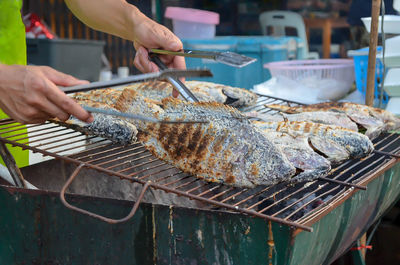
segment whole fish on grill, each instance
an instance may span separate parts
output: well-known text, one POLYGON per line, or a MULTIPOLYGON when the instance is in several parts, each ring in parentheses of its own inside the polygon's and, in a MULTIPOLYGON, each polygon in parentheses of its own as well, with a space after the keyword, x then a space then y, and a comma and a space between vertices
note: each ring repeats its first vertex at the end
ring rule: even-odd
POLYGON ((338 112, 327 111, 304 112, 293 114, 284 114, 282 113, 273 115, 264 113, 257 112, 249 112, 243 113, 248 117, 256 118, 264 121, 269 122, 276 121, 276 122, 288 120, 291 121, 307 121, 311 122, 337 126, 345 128, 354 131, 358 131, 358 127, 356 123, 351 120, 346 114, 338 112))
POLYGON ((329 172, 331 168, 331 163, 327 159, 320 155, 315 152, 310 146, 307 137, 294 137, 286 133, 278 132, 268 129, 264 129, 263 132, 275 145, 279 147, 293 165, 299 172, 290 180, 291 182, 310 181, 315 179, 319 177, 326 176, 329 172))
POLYGON ((340 162, 350 157, 353 158, 358 158, 366 156, 373 151, 373 145, 367 136, 356 132, 332 125, 327 125, 309 122, 283 121, 285 122, 255 122, 256 125, 263 129, 271 129, 280 132, 284 132, 294 136, 299 136, 308 137, 313 148, 326 156, 331 162, 336 163, 340 162))
POLYGON ((162 100, 161 108, 141 97, 133 89, 126 89, 122 94, 115 106, 116 109, 123 112, 139 114, 165 120, 205 120, 210 123, 174 124, 165 124, 147 123, 139 121, 133 121, 139 130, 138 137, 145 147, 157 157, 172 164, 185 172, 195 175, 208 181, 219 182, 239 187, 252 187, 256 185, 268 185, 290 179, 295 173, 295 169, 282 152, 259 130, 251 123, 236 109, 217 103, 192 103, 184 102, 178 99, 168 98, 162 100))
MULTIPOLYGON (((92 113, 94 120, 92 123, 87 123, 83 122, 72 116, 66 122, 54 121, 65 126, 89 135, 94 135, 103 137, 117 143, 128 144, 136 141, 136 136, 138 132, 136 128, 133 124, 128 121, 113 116, 100 114, 96 113, 92 113)), ((114 109, 103 103, 94 102, 89 100, 80 100, 76 101, 83 106, 88 106, 97 108, 110 109, 114 109)))
POLYGON ((213 100, 215 101, 230 105, 236 107, 240 107, 251 106, 255 104, 258 98, 256 94, 250 91, 245 89, 221 84, 217 84, 212 82, 196 81, 187 81, 186 85, 195 95, 203 93, 210 95, 216 99, 225 98, 224 101, 213 100))
MULTIPOLYGON (((198 81, 186 81, 185 84, 198 99, 203 102, 217 102, 231 105, 237 107, 250 106, 256 103, 258 96, 252 92, 244 89, 210 82, 198 81)), ((170 97, 173 89, 172 85, 167 82, 159 81, 150 81, 148 82, 142 82, 133 84, 127 87, 136 90, 141 96, 161 101, 163 98, 170 97)))
POLYGON ((393 114, 385 110, 364 105, 344 102, 325 102, 327 103, 322 103, 304 106, 291 107, 273 104, 271 105, 266 105, 267 107, 289 113, 311 112, 316 111, 335 111, 345 113, 348 117, 361 126, 367 129, 366 134, 368 137, 373 138, 383 132, 391 130, 396 130, 400 128, 400 119, 393 114))

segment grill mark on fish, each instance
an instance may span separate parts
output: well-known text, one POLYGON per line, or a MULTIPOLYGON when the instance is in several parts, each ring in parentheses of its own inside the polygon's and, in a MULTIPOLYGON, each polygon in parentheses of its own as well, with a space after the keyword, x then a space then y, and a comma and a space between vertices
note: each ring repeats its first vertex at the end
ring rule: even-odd
POLYGON ((208 146, 213 139, 214 138, 208 135, 205 135, 201 140, 197 148, 196 152, 196 156, 200 159, 204 159, 206 155, 206 150, 208 146))
POLYGON ((190 154, 194 154, 197 148, 202 136, 202 130, 201 126, 196 126, 196 128, 191 139, 191 141, 189 141, 188 148, 190 154))
POLYGON ((177 144, 177 150, 176 152, 180 155, 176 158, 179 159, 180 157, 183 158, 185 157, 183 156, 187 156, 188 152, 187 148, 188 144, 190 141, 192 126, 191 126, 187 124, 186 125, 182 124, 183 128, 182 127, 180 134, 178 129, 178 135, 177 140, 179 144, 177 144))

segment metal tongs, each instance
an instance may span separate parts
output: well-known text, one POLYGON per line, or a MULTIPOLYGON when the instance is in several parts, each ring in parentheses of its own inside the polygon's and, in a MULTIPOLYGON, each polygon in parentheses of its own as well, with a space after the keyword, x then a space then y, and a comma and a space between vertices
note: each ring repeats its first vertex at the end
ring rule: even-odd
MULTIPOLYGON (((114 79, 109 81, 102 81, 94 82, 87 84, 80 85, 68 87, 61 87, 60 89, 66 93, 71 93, 87 91, 112 87, 121 85, 150 80, 164 79, 168 79, 178 77, 209 77, 213 75, 209 70, 205 69, 180 70, 174 69, 166 69, 159 72, 135 75, 125 78, 114 79)), ((147 122, 164 123, 168 124, 175 123, 208 123, 208 121, 195 120, 185 121, 178 120, 174 121, 168 120, 159 120, 155 118, 144 116, 144 115, 120 112, 115 110, 107 109, 103 109, 86 106, 82 107, 89 112, 93 113, 97 113, 125 118, 130 119, 141 120, 147 122)))
POLYGON ((227 51, 225 52, 206 51, 192 50, 173 51, 169 51, 160 49, 150 49, 150 52, 158 54, 171 55, 182 56, 187 57, 202 58, 211 59, 221 63, 240 68, 245 66, 256 61, 257 59, 246 56, 232 52, 227 51))
POLYGON ((159 72, 148 73, 144 74, 134 75, 124 78, 120 78, 114 79, 107 81, 99 81, 86 84, 68 87, 60 87, 61 90, 67 94, 72 93, 87 91, 98 89, 113 87, 132 83, 145 81, 152 80, 156 80, 172 78, 183 77, 212 77, 212 73, 207 69, 191 69, 187 70, 169 69, 166 68, 159 72))
MULTIPOLYGON (((190 90, 190 89, 185 86, 179 79, 169 76, 166 78, 169 82, 180 94, 186 101, 193 102, 199 102, 199 101, 195 96, 190 90)), ((156 54, 150 54, 149 58, 152 61, 160 68, 160 71, 165 71, 168 69, 167 67, 160 59, 156 54)))
POLYGON ((161 123, 166 124, 187 123, 208 123, 208 121, 200 120, 161 120, 154 118, 138 114, 126 113, 110 109, 104 109, 96 108, 88 106, 83 106, 84 109, 89 112, 94 113, 98 113, 106 115, 114 116, 128 119, 139 120, 146 122, 161 123))

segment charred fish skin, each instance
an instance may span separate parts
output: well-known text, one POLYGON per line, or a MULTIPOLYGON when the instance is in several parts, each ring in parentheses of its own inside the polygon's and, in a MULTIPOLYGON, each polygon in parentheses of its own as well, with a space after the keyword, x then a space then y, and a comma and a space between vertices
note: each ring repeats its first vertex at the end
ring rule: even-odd
POLYGON ((241 183, 245 181, 250 181, 254 185, 258 185, 262 184, 267 185, 279 182, 286 179, 294 173, 294 169, 280 151, 264 136, 262 132, 255 128, 248 120, 240 118, 241 113, 237 110, 233 108, 219 104, 205 103, 190 104, 170 99, 164 100, 164 109, 169 118, 180 116, 176 112, 183 113, 187 119, 201 118, 208 119, 214 131, 208 134, 216 137, 209 145, 209 152, 204 164, 204 169, 208 169, 213 165, 213 160, 211 156, 216 155, 217 161, 220 161, 231 168, 232 175, 241 183), (259 162, 264 160, 264 164, 259 162))
POLYGON ((311 136, 321 137, 325 140, 329 140, 345 148, 349 153, 351 157, 356 158, 364 157, 365 156, 372 152, 374 148, 372 143, 367 136, 364 135, 357 132, 351 131, 337 126, 320 124, 308 122, 295 122, 270 122, 265 124, 266 128, 268 126, 272 129, 279 131, 288 133, 292 135, 311 136))
POLYGON ((383 132, 391 130, 396 130, 400 128, 400 119, 393 114, 385 110, 360 104, 345 102, 325 102, 327 103, 311 104, 313 105, 291 107, 274 104, 266 105, 269 108, 282 111, 282 112, 293 113, 320 111, 336 111, 346 113, 353 121, 367 129, 366 135, 370 138, 374 138, 383 132))
POLYGON ((207 120, 209 123, 181 124, 161 124, 137 123, 139 130, 138 138, 145 146, 151 152, 157 157, 172 164, 187 173, 193 174, 208 181, 220 182, 237 187, 253 187, 257 185, 268 185, 287 180, 295 174, 295 169, 279 149, 274 146, 261 132, 245 119, 237 118, 240 112, 230 107, 217 103, 187 103, 177 99, 167 98, 163 100, 162 109, 154 112, 153 108, 141 98, 125 95, 125 100, 120 101, 118 107, 120 111, 143 114, 165 120, 207 120))
MULTIPOLYGON (((235 107, 242 107, 251 106, 255 104, 258 98, 258 96, 254 93, 245 89, 211 82, 195 81, 187 81, 186 84, 195 94, 195 95, 205 93, 209 95, 217 102, 223 103, 235 107)), ((200 100, 203 101, 210 102, 210 100, 200 100)))
MULTIPOLYGON (((136 136, 138 132, 136 127, 129 122, 119 118, 108 115, 105 115, 96 113, 92 113, 94 120, 92 123, 86 123, 79 120, 72 116, 70 119, 65 122, 55 121, 65 126, 89 135, 94 135, 102 137, 110 140, 113 142, 122 144, 126 145, 132 143, 136 141, 136 136)), ((108 109, 113 109, 106 105, 101 103, 86 100, 84 101, 78 101, 81 105, 99 108, 108 109)))
POLYGON ((297 137, 295 138, 287 134, 280 132, 276 132, 269 129, 262 130, 268 138, 277 146, 279 147, 296 169, 297 169, 301 172, 289 180, 289 182, 296 182, 311 181, 316 179, 327 175, 331 169, 331 165, 330 161, 315 152, 309 145, 308 141, 306 137, 297 137))
POLYGON ((354 131, 358 131, 358 127, 356 123, 351 120, 346 114, 337 112, 329 111, 317 111, 313 112, 304 112, 292 114, 287 114, 281 113, 277 115, 266 114, 257 112, 249 112, 245 113, 246 116, 259 119, 263 121, 269 122, 276 121, 283 121, 287 120, 292 121, 307 121, 329 125, 333 125, 345 128, 354 131))

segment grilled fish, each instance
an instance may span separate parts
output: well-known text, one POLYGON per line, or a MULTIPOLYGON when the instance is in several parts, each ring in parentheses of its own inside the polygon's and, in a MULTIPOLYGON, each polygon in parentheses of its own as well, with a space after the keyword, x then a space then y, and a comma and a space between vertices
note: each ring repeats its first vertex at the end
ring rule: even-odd
MULTIPOLYGON (((254 93, 244 89, 210 82, 196 81, 186 81, 185 84, 198 99, 203 102, 217 102, 231 105, 237 107, 249 106, 255 104, 258 97, 254 93)), ((157 81, 151 81, 147 82, 136 83, 127 87, 137 91, 141 96, 161 101, 163 98, 170 97, 173 89, 172 85, 167 82, 157 81)))
POLYGON ((299 172, 290 180, 291 182, 310 181, 315 179, 319 177, 326 176, 329 172, 331 168, 331 163, 327 159, 320 155, 315 152, 309 145, 307 137, 293 137, 288 134, 280 132, 273 131, 269 129, 262 130, 267 137, 267 138, 271 140, 275 145, 279 147, 289 160, 292 164, 299 172))
MULTIPOLYGON (((240 107, 251 106, 255 104, 258 98, 258 96, 254 93, 245 89, 226 85, 218 84, 210 82, 198 81, 187 81, 186 86, 197 96, 203 94, 207 94, 211 96, 215 100, 213 101, 231 105, 229 106, 240 107)), ((210 100, 202 100, 205 101, 210 102, 210 100)))
POLYGON ((299 136, 308 137, 313 148, 317 149, 321 153, 328 157, 331 162, 337 163, 350 157, 355 158, 364 157, 373 151, 373 145, 369 138, 362 134, 336 126, 307 122, 284 121, 286 122, 256 122, 261 129, 271 129, 280 132, 284 132, 296 137, 299 136))
POLYGON ((75 100, 83 102, 87 101, 88 102, 95 103, 93 102, 105 104, 102 106, 108 107, 112 107, 117 101, 121 95, 123 90, 124 89, 106 88, 108 89, 103 89, 93 90, 86 92, 82 92, 74 93, 72 96, 75 100))
MULTIPOLYGON (((72 116, 70 119, 65 122, 54 121, 68 127, 89 135, 96 135, 110 140, 114 142, 124 144, 128 144, 136 141, 136 136, 138 132, 135 126, 129 122, 119 118, 108 115, 105 115, 96 113, 92 113, 94 120, 92 123, 86 123, 79 120, 72 116)), ((99 108, 108 109, 114 109, 103 103, 94 102, 89 100, 83 100, 77 102, 81 104, 81 105, 99 108)))
POLYGON ((159 119, 172 120, 206 120, 210 123, 184 124, 152 124, 139 121, 134 121, 139 131, 138 138, 145 146, 151 152, 157 157, 172 164, 185 172, 195 175, 208 181, 219 182, 239 187, 252 187, 256 185, 268 185, 287 180, 295 174, 295 169, 285 156, 265 135, 246 119, 240 119, 241 113, 235 109, 218 103, 187 103, 178 99, 168 98, 162 100, 162 108, 154 107, 152 103, 139 96, 132 90, 124 90, 115 107, 120 111, 145 115, 159 119))
POLYGON ((345 113, 348 117, 361 126, 367 129, 366 134, 369 138, 373 138, 377 136, 381 133, 386 131, 400 129, 400 119, 393 114, 387 111, 377 108, 375 108, 364 105, 352 103, 330 102, 322 103, 304 106, 291 107, 278 105, 268 105, 266 106, 273 109, 277 109, 283 112, 292 113, 308 112, 319 111, 335 111, 345 113))
POLYGON ((249 112, 245 113, 246 116, 260 119, 260 120, 268 122, 277 121, 283 121, 287 120, 292 121, 307 121, 311 122, 337 126, 345 128, 354 131, 358 131, 357 124, 350 119, 346 114, 337 112, 329 111, 317 111, 313 112, 304 112, 293 114, 285 114, 281 113, 281 115, 274 115, 266 114, 258 112, 249 112))

